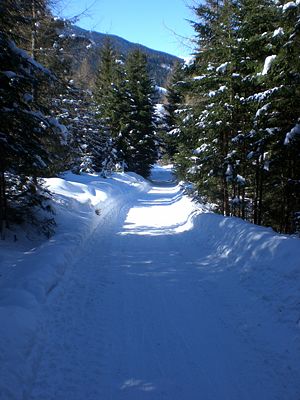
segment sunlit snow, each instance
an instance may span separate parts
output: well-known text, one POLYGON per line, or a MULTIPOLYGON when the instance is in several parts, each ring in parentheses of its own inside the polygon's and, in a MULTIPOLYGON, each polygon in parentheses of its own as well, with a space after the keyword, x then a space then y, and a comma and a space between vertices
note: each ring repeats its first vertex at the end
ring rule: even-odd
MULTIPOLYGON (((300 398, 300 367, 299 293, 300 255, 299 239, 277 234, 268 228, 259 227, 236 218, 227 218, 211 213, 209 207, 193 201, 183 193, 182 187, 188 188, 188 184, 178 185, 170 167, 155 166, 150 182, 133 173, 117 173, 106 179, 90 174, 75 175, 67 173, 58 178, 46 179, 54 195, 53 205, 56 211, 57 231, 50 240, 32 241, 17 231, 18 241, 0 241, 0 389, 0 399, 61 400, 197 400, 201 397, 205 400, 295 400, 300 398)), ((241 197, 235 196, 231 203, 238 204, 241 197)), ((244 178, 238 174, 239 184, 245 184, 244 178)))

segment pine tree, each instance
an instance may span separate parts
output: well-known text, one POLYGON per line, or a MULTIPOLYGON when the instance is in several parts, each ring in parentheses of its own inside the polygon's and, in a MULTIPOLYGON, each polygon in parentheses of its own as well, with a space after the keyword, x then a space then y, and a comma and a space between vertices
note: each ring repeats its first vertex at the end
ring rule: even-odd
POLYGON ((264 211, 264 191, 269 173, 268 168, 267 150, 270 140, 269 132, 264 122, 265 114, 267 105, 264 105, 262 100, 266 91, 264 80, 262 73, 264 69, 265 60, 274 53, 270 42, 270 38, 273 32, 277 19, 276 8, 273 1, 240 0, 237 12, 237 17, 239 21, 238 28, 238 41, 239 63, 240 85, 240 134, 236 142, 240 144, 241 163, 246 181, 245 189, 248 199, 250 199, 247 218, 251 219, 254 223, 261 224, 263 219, 264 211))
POLYGON ((300 156, 300 134, 299 123, 300 107, 299 103, 300 97, 300 78, 299 45, 300 41, 299 26, 300 6, 293 3, 277 5, 279 20, 271 33, 270 41, 273 51, 272 63, 263 77, 263 81, 270 94, 261 104, 267 109, 265 113, 263 122, 269 133, 268 159, 270 173, 265 186, 267 190, 265 204, 264 223, 272 225, 279 231, 289 233, 295 231, 300 208, 300 193, 299 176, 300 166, 299 162, 300 156))
POLYGON ((167 86, 167 91, 165 108, 166 112, 165 121, 166 127, 165 132, 163 136, 163 140, 165 151, 169 159, 172 161, 174 160, 174 155, 176 154, 178 145, 179 125, 180 119, 178 115, 180 111, 181 103, 183 102, 184 94, 183 94, 185 82, 184 81, 185 77, 184 66, 180 63, 175 64, 167 86))
POLYGON ((145 177, 149 177, 151 167, 155 162, 157 158, 157 150, 155 136, 153 115, 154 117, 154 111, 152 99, 153 93, 153 86, 147 71, 147 60, 145 55, 140 50, 136 50, 129 54, 126 64, 126 73, 127 83, 126 88, 129 95, 130 107, 129 122, 128 120, 129 142, 130 146, 126 155, 126 162, 128 170, 133 171, 145 177))
POLYGON ((1 147, 1 161, 0 165, 1 183, 1 218, 2 224, 8 222, 7 208, 17 211, 16 207, 33 205, 42 204, 42 196, 37 196, 40 192, 38 178, 42 176, 47 176, 56 169, 55 165, 59 158, 52 150, 58 147, 64 148, 66 144, 66 132, 56 119, 47 116, 44 109, 32 98, 32 87, 43 79, 47 79, 50 85, 53 78, 42 66, 38 64, 23 51, 16 47, 5 35, 1 34, 1 45, 0 60, 1 68, 0 75, 1 87, 0 91, 1 147))
POLYGON ((235 91, 233 77, 234 66, 233 62, 236 31, 236 24, 233 4, 229 1, 222 2, 218 1, 208 1, 195 9, 199 22, 193 24, 198 35, 198 48, 195 55, 195 62, 189 69, 189 90, 185 97, 187 115, 183 114, 183 122, 185 126, 182 131, 183 146, 188 150, 184 157, 187 176, 209 200, 218 204, 220 211, 226 215, 230 214, 230 204, 229 187, 231 183, 234 188, 236 174, 230 150, 230 142, 236 130, 236 122, 234 118, 234 105, 235 91))
POLYGON ((187 89, 183 98, 177 160, 177 169, 183 177, 192 181, 200 193, 219 206, 219 210, 226 215, 236 215, 259 224, 268 224, 280 231, 290 232, 296 229, 295 224, 299 214, 299 104, 299 7, 298 3, 276 4, 271 0, 259 1, 255 0, 219 1, 209 0, 194 9, 200 21, 193 23, 199 39, 195 61, 187 71, 185 80, 187 89))
POLYGON ((101 52, 101 59, 96 81, 95 93, 95 97, 98 107, 99 124, 103 127, 105 132, 109 132, 112 139, 112 145, 116 152, 117 162, 124 170, 125 164, 125 155, 128 151, 128 126, 129 100, 125 85, 126 81, 123 61, 118 56, 113 47, 109 37, 105 42, 101 52))
POLYGON ((22 14, 21 2, 10 0, 5 2, 4 13, 1 17, 0 48, 0 115, 1 123, 0 146, 1 157, 0 168, 0 217, 2 234, 9 221, 14 221, 21 217, 31 218, 31 223, 36 220, 32 211, 37 206, 48 209, 44 201, 49 196, 42 186, 40 178, 58 172, 59 156, 54 150, 60 148, 61 152, 66 151, 67 135, 66 129, 52 116, 42 100, 36 94, 36 89, 47 81, 48 88, 56 84, 56 79, 50 71, 45 68, 24 51, 17 47, 11 38, 20 42, 25 40, 25 29, 32 21, 22 14))
POLYGON ((105 177, 113 170, 116 163, 116 155, 113 146, 113 142, 109 132, 99 122, 99 112, 98 107, 91 92, 78 89, 77 97, 70 101, 68 109, 68 117, 67 119, 70 124, 67 129, 73 133, 73 141, 72 146, 77 149, 75 157, 71 159, 70 168, 73 172, 78 173, 84 172, 93 173, 99 173, 105 177), (72 108, 75 109, 72 113, 72 108))

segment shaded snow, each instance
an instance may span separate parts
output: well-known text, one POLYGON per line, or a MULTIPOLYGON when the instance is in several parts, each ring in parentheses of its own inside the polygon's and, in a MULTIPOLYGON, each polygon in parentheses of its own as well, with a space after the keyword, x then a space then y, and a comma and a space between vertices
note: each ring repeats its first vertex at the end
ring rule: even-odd
POLYGON ((300 124, 296 124, 286 135, 284 142, 285 145, 290 144, 292 140, 293 140, 296 135, 300 135, 300 124))
POLYGON ((241 185, 245 185, 246 181, 246 179, 242 176, 238 174, 237 173, 237 178, 236 176, 237 182, 241 185))
POLYGON ((156 91, 162 94, 166 95, 168 91, 167 90, 166 88, 159 86, 156 85, 155 88, 156 91))
POLYGON ((154 167, 151 184, 134 174, 116 174, 110 179, 102 179, 95 175, 67 175, 48 181, 55 195, 59 231, 50 241, 27 252, 12 254, 11 245, 1 242, 1 263, 5 263, 6 249, 11 263, 15 262, 14 273, 1 282, 0 309, 1 316, 0 337, 0 399, 61 400, 119 400, 183 400, 199 400, 199 393, 206 400, 296 400, 300 398, 300 329, 299 325, 300 261, 299 239, 277 234, 270 229, 256 226, 238 219, 211 214, 206 206, 192 202, 177 184, 169 167, 154 167))
POLYGON ((259 118, 262 114, 265 114, 270 107, 271 105, 271 103, 268 103, 264 105, 264 106, 257 110, 255 117, 255 118, 259 118))
POLYGON ((85 174, 77 175, 68 172, 60 178, 45 179, 49 188, 55 195, 54 207, 56 211, 55 217, 58 224, 56 233, 52 238, 41 245, 36 241, 28 239, 19 234, 17 243, 0 241, 0 392, 0 400, 23 398, 23 394, 30 390, 30 382, 32 371, 38 359, 37 349, 33 350, 38 337, 42 334, 40 323, 41 307, 47 300, 49 295, 62 279, 98 225, 105 222, 111 211, 119 207, 123 202, 127 202, 138 193, 148 188, 148 183, 136 174, 115 174, 109 179, 103 179, 96 175, 85 174))
POLYGON ((282 11, 285 12, 291 9, 296 8, 299 3, 299 1, 291 1, 287 3, 282 6, 282 11))

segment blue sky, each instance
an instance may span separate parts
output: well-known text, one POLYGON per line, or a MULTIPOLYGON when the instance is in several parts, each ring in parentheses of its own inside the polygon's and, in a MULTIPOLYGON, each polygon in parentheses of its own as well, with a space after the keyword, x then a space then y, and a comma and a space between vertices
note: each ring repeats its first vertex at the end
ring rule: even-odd
POLYGON ((191 45, 188 39, 193 37, 194 31, 186 19, 193 19, 193 14, 188 5, 192 4, 194 0, 80 0, 59 0, 58 4, 55 9, 57 14, 64 17, 73 17, 88 8, 87 15, 83 15, 77 24, 83 28, 105 33, 114 34, 122 37, 132 42, 142 44, 151 48, 167 52, 179 56, 188 56, 191 52, 191 45))

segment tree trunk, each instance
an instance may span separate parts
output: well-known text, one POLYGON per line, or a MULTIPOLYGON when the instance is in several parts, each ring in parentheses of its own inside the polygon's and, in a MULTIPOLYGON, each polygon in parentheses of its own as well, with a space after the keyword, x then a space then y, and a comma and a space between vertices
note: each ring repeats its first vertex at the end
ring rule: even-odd
POLYGON ((2 240, 6 239, 5 238, 5 229, 7 225, 7 203, 5 185, 5 178, 4 171, 1 171, 0 176, 0 235, 2 240))
POLYGON ((228 183, 225 175, 224 173, 223 180, 223 214, 226 216, 230 216, 229 200, 228 185, 228 183))
POLYGON ((260 170, 260 165, 259 156, 256 161, 255 183, 254 205, 253 206, 253 220, 254 224, 258 224, 259 205, 259 194, 260 170))
POLYGON ((31 56, 35 61, 36 57, 36 24, 36 8, 35 1, 37 0, 32 0, 31 5, 32 17, 31 36, 31 56))
POLYGON ((245 189, 243 186, 242 191, 242 197, 241 212, 241 217, 244 221, 246 219, 245 206, 245 189))
POLYGON ((260 166, 259 170, 259 174, 258 191, 258 209, 257 220, 257 224, 260 225, 262 224, 262 220, 263 196, 263 180, 264 182, 263 175, 263 170, 260 166))

